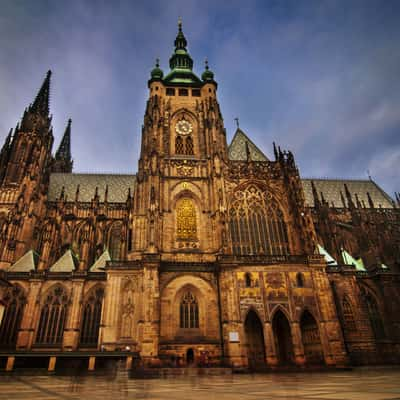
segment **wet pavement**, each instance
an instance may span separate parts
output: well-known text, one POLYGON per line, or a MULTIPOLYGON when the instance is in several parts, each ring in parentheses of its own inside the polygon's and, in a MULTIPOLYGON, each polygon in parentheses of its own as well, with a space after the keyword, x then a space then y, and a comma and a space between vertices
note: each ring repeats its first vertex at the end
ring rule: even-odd
POLYGON ((196 400, 201 399, 214 400, 280 399, 337 400, 341 399, 370 400, 400 399, 400 368, 360 368, 348 371, 301 373, 209 376, 191 376, 156 379, 129 379, 124 372, 113 377, 96 375, 89 376, 25 375, 0 375, 0 399, 24 399, 28 400, 49 399, 108 399, 117 400, 121 399, 174 400, 196 400))

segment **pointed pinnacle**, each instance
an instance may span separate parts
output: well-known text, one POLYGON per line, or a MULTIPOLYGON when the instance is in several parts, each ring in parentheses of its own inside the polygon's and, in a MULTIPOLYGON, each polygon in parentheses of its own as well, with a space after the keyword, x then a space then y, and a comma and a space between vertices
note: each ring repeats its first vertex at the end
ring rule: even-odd
POLYGON ((49 105, 50 87, 50 83, 51 71, 49 70, 43 83, 33 103, 29 108, 29 111, 32 112, 37 113, 44 117, 49 117, 49 105))
POLYGON ((55 157, 56 160, 71 160, 71 125, 72 121, 73 120, 69 119, 64 134, 57 151, 55 157))

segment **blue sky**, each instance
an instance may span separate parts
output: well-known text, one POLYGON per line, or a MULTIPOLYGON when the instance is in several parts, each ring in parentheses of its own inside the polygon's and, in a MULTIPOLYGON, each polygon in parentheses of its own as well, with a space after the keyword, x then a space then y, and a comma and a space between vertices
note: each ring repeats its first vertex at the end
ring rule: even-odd
POLYGON ((160 57, 162 67, 166 73, 176 34, 178 15, 183 17, 183 27, 194 62, 194 70, 201 75, 206 56, 219 84, 218 96, 230 140, 235 130, 234 118, 239 116, 240 126, 267 155, 272 157, 272 141, 293 151, 303 177, 366 178, 368 169, 373 179, 391 195, 400 189, 399 169, 400 161, 400 23, 400 1, 381 0, 325 1, 215 1, 88 1, 0 0, 0 141, 21 117, 24 109, 33 99, 48 69, 52 69, 51 110, 57 148, 68 118, 72 118, 72 148, 75 172, 136 172, 140 146, 140 135, 147 93, 147 81, 156 57, 160 57))

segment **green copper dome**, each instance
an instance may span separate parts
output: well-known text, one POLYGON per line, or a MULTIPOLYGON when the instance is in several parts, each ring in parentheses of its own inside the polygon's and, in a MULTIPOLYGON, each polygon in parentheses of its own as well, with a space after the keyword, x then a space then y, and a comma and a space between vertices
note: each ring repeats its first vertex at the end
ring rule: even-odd
POLYGON ((214 80, 214 73, 210 70, 208 65, 208 61, 206 59, 205 64, 205 70, 202 75, 202 80, 205 82, 213 82, 214 80))
POLYGON ((161 80, 163 77, 163 72, 159 67, 159 58, 158 60, 157 58, 155 67, 151 72, 151 79, 154 80, 161 80))
POLYGON ((174 42, 175 47, 174 52, 171 57, 169 63, 171 70, 168 74, 164 79, 164 83, 177 85, 186 84, 190 85, 194 84, 197 86, 201 86, 202 82, 192 71, 193 65, 193 61, 190 55, 187 50, 187 42, 182 30, 182 23, 183 22, 179 21, 178 26, 178 33, 174 42))

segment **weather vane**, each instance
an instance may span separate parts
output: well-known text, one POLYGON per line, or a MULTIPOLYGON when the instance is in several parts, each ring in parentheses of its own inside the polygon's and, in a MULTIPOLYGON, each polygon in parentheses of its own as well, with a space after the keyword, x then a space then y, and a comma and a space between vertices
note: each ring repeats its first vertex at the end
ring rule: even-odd
POLYGON ((236 121, 237 128, 239 128, 239 118, 237 117, 235 118, 234 119, 235 123, 236 121))

